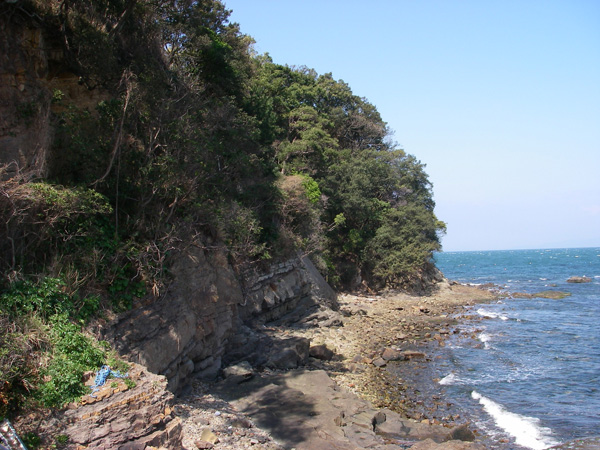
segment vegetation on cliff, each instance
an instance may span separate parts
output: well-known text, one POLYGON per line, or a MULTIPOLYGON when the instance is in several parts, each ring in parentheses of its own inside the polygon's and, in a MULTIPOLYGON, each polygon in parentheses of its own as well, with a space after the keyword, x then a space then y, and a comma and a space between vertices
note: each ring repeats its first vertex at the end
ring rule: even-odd
MULTIPOLYGON (((42 90, 36 105, 28 103, 21 120, 29 120, 47 107, 54 134, 47 156, 45 176, 33 179, 25 169, 10 178, 1 173, 0 214, 5 225, 0 231, 0 258, 3 292, 0 322, 3 332, 10 327, 22 354, 47 342, 33 339, 31 319, 39 331, 59 319, 71 324, 89 311, 107 308, 119 311, 131 307, 135 298, 162 293, 169 251, 191 238, 204 243, 208 251, 214 242, 226 243, 232 264, 239 269, 287 256, 299 250, 310 255, 329 282, 340 288, 355 288, 360 281, 375 289, 387 286, 404 287, 433 268, 430 256, 440 247, 439 234, 446 226, 435 218, 431 187, 423 164, 391 142, 386 125, 373 105, 354 94, 346 83, 304 67, 296 68, 276 64, 267 56, 253 53, 253 40, 228 20, 229 13, 218 0, 101 0, 90 2, 63 0, 20 0, 0 5, 3 21, 40 29, 54 55, 46 79, 57 73, 73 73, 87 89, 100 92, 101 99, 90 109, 57 88, 42 90), (57 295, 64 296, 71 310, 44 313, 57 295), (41 296, 52 285, 52 295, 41 296)), ((23 360, 21 375, 0 389, 0 400, 11 403, 14 389, 44 391, 42 380, 54 377, 29 368, 53 363, 23 360), (38 380, 29 384, 31 369, 38 380)))

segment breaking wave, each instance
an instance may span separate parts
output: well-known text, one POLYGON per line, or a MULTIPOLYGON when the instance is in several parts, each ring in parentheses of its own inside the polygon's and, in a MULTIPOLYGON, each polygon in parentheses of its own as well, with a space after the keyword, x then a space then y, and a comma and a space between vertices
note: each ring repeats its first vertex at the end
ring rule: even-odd
POLYGON ((551 429, 541 426, 538 418, 520 415, 509 411, 499 404, 482 395, 475 391, 470 395, 481 404, 486 412, 492 417, 497 426, 501 428, 515 439, 515 443, 521 446, 534 450, 543 450, 560 443, 551 438, 551 429))

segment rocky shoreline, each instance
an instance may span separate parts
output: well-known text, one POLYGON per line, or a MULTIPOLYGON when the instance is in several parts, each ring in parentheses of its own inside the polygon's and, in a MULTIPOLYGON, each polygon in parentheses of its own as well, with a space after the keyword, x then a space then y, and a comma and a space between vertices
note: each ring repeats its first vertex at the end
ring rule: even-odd
POLYGON ((264 327, 262 331, 274 338, 300 342, 310 341, 310 353, 303 367, 289 370, 271 369, 256 371, 246 364, 238 364, 224 371, 225 379, 211 384, 196 382, 190 390, 175 401, 174 413, 183 423, 183 447, 189 450, 197 448, 277 450, 282 449, 417 449, 480 449, 484 447, 476 430, 456 416, 444 414, 445 409, 437 407, 438 399, 421 399, 413 385, 394 375, 387 369, 394 368, 394 373, 411 372, 418 364, 425 364, 433 358, 436 346, 443 346, 446 337, 458 332, 456 315, 466 306, 493 300, 497 296, 487 290, 442 281, 430 295, 416 296, 393 292, 370 296, 343 294, 338 297, 339 310, 332 315, 331 311, 307 318, 285 317, 264 327))
MULTIPOLYGON (((432 368, 448 338, 477 339, 477 332, 461 331, 460 325, 465 320, 480 319, 465 311, 464 307, 492 301, 507 294, 493 286, 466 286, 443 280, 428 294, 417 296, 393 291, 376 295, 340 294, 334 304, 299 305, 274 321, 248 323, 237 331, 234 344, 240 347, 215 381, 209 382, 195 378, 176 396, 167 388, 168 380, 164 375, 155 375, 139 364, 131 363, 127 379, 113 379, 98 391, 61 411, 40 411, 21 416, 14 424, 19 433, 39 435, 41 448, 145 450, 187 449, 256 450, 482 450, 503 447, 509 444, 492 441, 452 408, 452 399, 445 399, 432 375, 432 368)), ((599 437, 564 444, 555 448, 590 450, 597 447, 599 437)))

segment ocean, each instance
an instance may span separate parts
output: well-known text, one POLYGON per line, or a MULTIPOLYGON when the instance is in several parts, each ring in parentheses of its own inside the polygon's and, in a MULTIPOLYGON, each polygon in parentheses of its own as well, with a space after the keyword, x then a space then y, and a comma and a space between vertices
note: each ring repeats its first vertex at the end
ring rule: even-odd
POLYGON ((482 432, 492 438, 493 446, 499 449, 544 449, 563 444, 563 448, 600 448, 600 441, 592 438, 600 435, 600 248, 465 252, 443 252, 436 255, 437 265, 448 279, 466 284, 481 285, 491 283, 507 293, 516 292, 532 294, 548 290, 565 291, 571 295, 559 300, 543 298, 503 298, 499 301, 466 308, 463 314, 468 318, 460 322, 461 333, 450 339, 432 364, 433 378, 438 380, 436 389, 453 402, 456 409, 482 432), (566 282, 571 276, 588 276, 592 282, 578 284, 566 282), (578 439, 584 439, 583 445, 565 444, 578 439))

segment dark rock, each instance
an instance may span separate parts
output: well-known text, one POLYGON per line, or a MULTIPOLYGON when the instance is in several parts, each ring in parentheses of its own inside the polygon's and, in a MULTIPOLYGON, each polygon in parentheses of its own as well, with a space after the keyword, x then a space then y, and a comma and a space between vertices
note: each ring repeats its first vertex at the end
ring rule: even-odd
POLYGON ((454 440, 467 441, 471 442, 475 440, 475 436, 473 432, 465 425, 461 425, 452 429, 448 437, 448 440, 454 440))
POLYGON ((385 422, 387 418, 385 412, 381 411, 378 411, 373 418, 373 425, 374 427, 381 424, 385 422))
POLYGON ((372 364, 377 367, 384 367, 388 364, 387 363, 383 358, 379 357, 372 361, 372 364))
POLYGON ((399 351, 395 349, 387 347, 384 351, 383 350, 381 357, 386 361, 395 361, 403 359, 403 354, 399 351))
POLYGON ((253 424, 248 419, 244 418, 236 418, 231 422, 231 426, 239 428, 244 428, 248 429, 253 427, 253 424))
POLYGON ((254 371, 250 363, 246 361, 241 362, 223 369, 223 376, 230 381, 234 381, 240 383, 246 381, 254 376, 254 371))
POLYGON ((311 346, 309 350, 309 355, 314 358, 322 360, 330 361, 334 356, 334 352, 325 345, 317 345, 315 346, 311 346))
POLYGON ((291 369, 296 368, 301 365, 305 365, 307 362, 309 354, 310 341, 305 338, 289 338, 284 340, 276 341, 271 350, 267 361, 266 366, 273 369, 291 369))

